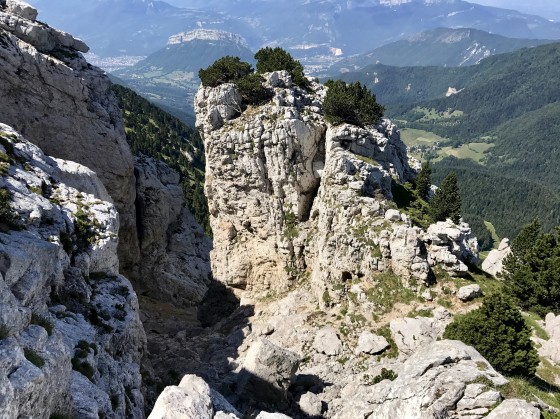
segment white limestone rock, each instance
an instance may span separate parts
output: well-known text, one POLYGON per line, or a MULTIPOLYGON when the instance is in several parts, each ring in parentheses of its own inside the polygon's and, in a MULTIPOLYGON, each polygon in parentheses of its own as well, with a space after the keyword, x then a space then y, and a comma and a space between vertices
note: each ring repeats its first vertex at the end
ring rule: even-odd
POLYGON ((9 337, 0 340, 0 381, 5 389, 1 394, 0 416, 7 418, 39 416, 48 417, 54 413, 83 417, 92 417, 130 414, 138 418, 144 413, 139 362, 145 347, 145 337, 139 317, 137 298, 128 280, 118 274, 117 244, 118 218, 114 205, 87 192, 95 192, 102 196, 108 196, 96 174, 77 164, 56 160, 44 155, 40 149, 27 141, 9 126, 0 123, 1 150, 11 159, 0 179, 0 187, 9 192, 9 204, 19 229, 0 233, 0 327, 6 329, 9 337), (63 183, 69 174, 79 173, 80 180, 73 185, 88 185, 85 192, 63 183), (37 355, 33 365, 30 351, 37 355))
POLYGON ((425 344, 400 366, 396 365, 398 376, 394 381, 384 380, 374 386, 362 385, 348 385, 348 391, 342 390, 341 395, 343 401, 342 406, 333 417, 338 419, 364 417, 368 416, 377 418, 402 417, 409 419, 422 419, 443 417, 451 413, 462 399, 468 386, 475 380, 484 378, 496 386, 504 385, 508 381, 493 369, 488 363, 475 349, 457 341, 443 340, 425 344), (483 364, 484 370, 478 367, 483 364))
POLYGON ((259 338, 256 342, 251 345, 243 362, 243 367, 239 381, 238 390, 240 397, 264 402, 281 403, 287 401, 287 391, 293 380, 301 359, 299 355, 276 345, 264 338, 259 338))
POLYGON ((318 352, 330 356, 334 356, 339 355, 342 351, 342 343, 339 338, 335 329, 331 327, 326 327, 317 331, 313 344, 314 349, 318 352))
POLYGON ((373 355, 374 354, 378 354, 391 347, 387 340, 383 336, 379 336, 367 331, 363 331, 360 335, 358 340, 358 344, 355 350, 356 354, 364 353, 373 355))
POLYGON ((416 352, 417 350, 442 337, 446 327, 451 321, 451 315, 443 308, 434 309, 434 317, 421 317, 411 318, 407 317, 393 320, 390 323, 390 327, 391 333, 400 353, 409 356, 416 352))
POLYGON ((495 409, 486 416, 487 419, 492 419, 516 418, 521 419, 539 419, 541 416, 540 410, 524 400, 514 399, 508 399, 503 402, 495 409))
POLYGON ((544 327, 550 339, 540 341, 542 346, 538 349, 539 355, 547 358, 556 363, 560 363, 560 316, 556 316, 552 313, 548 313, 545 318, 544 327))
POLYGON ((133 270, 134 284, 138 293, 148 293, 151 297, 164 301, 170 301, 179 306, 192 306, 200 303, 208 290, 207 286, 211 274, 209 256, 212 243, 185 206, 183 194, 179 184, 179 174, 164 163, 141 155, 136 158, 135 166, 137 199, 137 222, 143 227, 139 242, 139 249, 142 262, 133 270))
POLYGON ((457 298, 464 302, 470 301, 483 295, 481 288, 478 284, 472 284, 465 286, 461 287, 457 292, 457 298))
POLYGON ((505 259, 511 252, 510 242, 508 238, 504 238, 500 243, 498 249, 491 250, 485 260, 483 261, 481 266, 483 271, 487 272, 491 275, 496 276, 503 271, 503 263, 505 259))
POLYGON ((307 392, 300 397, 298 404, 302 412, 309 417, 320 417, 322 410, 322 402, 320 398, 315 394, 311 392, 307 392))
POLYGON ((32 21, 36 20, 38 14, 37 10, 27 3, 20 0, 6 0, 6 8, 7 12, 23 18, 32 21))
POLYGON ((194 375, 185 375, 178 386, 167 386, 158 398, 154 407, 148 419, 180 419, 185 418, 212 419, 214 416, 214 410, 210 393, 210 388, 204 380, 194 375))
POLYGON ((478 260, 478 244, 475 238, 471 236, 471 230, 467 223, 454 224, 450 219, 444 222, 438 222, 429 226, 427 233, 423 240, 427 243, 428 259, 431 266, 439 265, 452 276, 463 276, 468 272, 468 268, 464 262, 476 264, 478 260))

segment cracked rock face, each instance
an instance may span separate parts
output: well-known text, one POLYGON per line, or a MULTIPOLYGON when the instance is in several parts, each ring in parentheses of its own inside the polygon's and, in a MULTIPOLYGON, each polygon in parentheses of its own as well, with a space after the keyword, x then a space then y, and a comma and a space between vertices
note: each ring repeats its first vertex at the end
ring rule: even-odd
POLYGON ((216 88, 200 87, 195 100, 197 126, 204 140, 207 162, 206 189, 214 238, 214 246, 211 257, 213 275, 220 282, 260 294, 288 289, 292 280, 309 276, 320 303, 334 304, 341 298, 342 284, 364 278, 371 280, 377 273, 391 270, 401 278, 404 286, 412 287, 429 281, 432 267, 438 264, 453 274, 462 274, 467 266, 461 261, 476 254, 476 242, 470 241, 468 226, 443 223, 426 232, 411 225, 408 217, 393 208, 392 182, 404 183, 414 178, 405 146, 395 125, 386 119, 367 129, 347 124, 332 126, 325 121, 322 110, 326 87, 313 82, 308 90, 297 88, 286 71, 266 74, 265 85, 275 92, 270 102, 262 106, 245 108, 234 84, 224 84, 216 88))
POLYGON ((135 245, 134 183, 133 158, 125 138, 122 117, 108 77, 99 69, 89 65, 80 53, 88 51, 85 44, 66 33, 57 30, 35 20, 37 13, 30 6, 18 1, 9 0, 4 7, 0 6, 0 87, 0 96, 7 99, 0 102, 0 121, 13 127, 48 154, 58 158, 74 161, 86 166, 97 173, 120 213, 121 245, 128 250, 121 255, 125 264, 130 260, 137 260, 138 256, 134 251, 135 245))
POLYGON ((129 281, 118 273, 117 243, 118 217, 114 204, 99 198, 108 194, 94 172, 78 164, 49 157, 7 125, 0 124, 1 189, 7 192, 7 202, 13 215, 10 228, 4 225, 0 238, 0 417, 5 418, 32 417, 48 417, 53 414, 69 415, 82 418, 142 416, 144 403, 141 392, 140 359, 145 349, 145 336, 139 316, 138 301, 129 281))

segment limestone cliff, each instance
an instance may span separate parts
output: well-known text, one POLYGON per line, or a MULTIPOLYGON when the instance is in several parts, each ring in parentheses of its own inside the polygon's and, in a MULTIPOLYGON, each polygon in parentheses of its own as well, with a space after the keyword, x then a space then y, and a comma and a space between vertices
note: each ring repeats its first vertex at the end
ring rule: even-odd
POLYGON ((138 301, 129 281, 119 274, 117 252, 119 223, 116 209, 95 173, 80 164, 49 157, 7 125, 0 124, 0 186, 2 193, 2 214, 0 240, 0 412, 1 418, 46 417, 55 414, 84 418, 142 417, 144 401, 141 392, 140 360, 145 349, 146 341, 139 315, 138 301))
POLYGON ((0 2, 0 95, 0 121, 12 126, 49 155, 78 162, 97 173, 108 193, 103 199, 113 201, 118 211, 120 220, 119 239, 119 258, 121 271, 126 275, 142 290, 153 292, 155 297, 169 299, 178 304, 195 304, 201 300, 206 290, 209 243, 183 206, 177 176, 168 168, 152 163, 135 162, 125 137, 122 114, 111 88, 111 83, 103 71, 88 64, 80 52, 85 52, 88 48, 83 42, 36 20, 37 12, 31 6, 16 0, 0 2))
POLYGON ((317 295, 329 301, 337 300, 343 284, 351 280, 373 282, 377 273, 390 270, 399 275, 406 286, 412 287, 429 281, 432 266, 442 264, 452 275, 461 275, 466 267, 461 261, 476 254, 476 244, 468 244, 469 231, 457 234, 451 225, 446 233, 444 226, 427 232, 412 226, 407 216, 394 209, 392 182, 403 183, 416 176, 396 126, 384 119, 376 127, 362 128, 346 124, 332 127, 323 117, 322 102, 327 88, 313 81, 308 90, 294 86, 287 71, 266 74, 266 86, 274 91, 273 99, 265 106, 245 108, 234 84, 224 84, 215 88, 201 87, 195 99, 198 127, 204 140, 207 160, 206 185, 214 243, 211 259, 214 278, 226 284, 260 293, 269 290, 286 290, 293 279, 310 274, 317 295))

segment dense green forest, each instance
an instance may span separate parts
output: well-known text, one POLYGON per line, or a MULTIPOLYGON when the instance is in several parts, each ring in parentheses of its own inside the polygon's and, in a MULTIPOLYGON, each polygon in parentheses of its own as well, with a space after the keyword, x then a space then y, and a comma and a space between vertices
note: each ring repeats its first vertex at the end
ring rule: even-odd
POLYGON ((124 116, 126 136, 133 153, 142 153, 148 156, 164 161, 171 167, 179 172, 181 179, 180 183, 185 197, 186 204, 197 220, 204 228, 206 232, 210 233, 208 217, 208 209, 203 189, 204 179, 204 153, 203 144, 197 131, 162 110, 126 87, 115 84, 113 89, 117 97, 124 116))

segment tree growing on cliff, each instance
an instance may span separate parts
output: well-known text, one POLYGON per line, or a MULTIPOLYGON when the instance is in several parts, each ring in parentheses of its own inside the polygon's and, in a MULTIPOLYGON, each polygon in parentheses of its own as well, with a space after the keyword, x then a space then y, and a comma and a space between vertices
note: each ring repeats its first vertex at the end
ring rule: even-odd
POLYGON ((475 348, 500 372, 511 375, 533 376, 539 363, 539 358, 530 338, 531 330, 527 325, 523 317, 511 298, 502 293, 498 293, 485 298, 481 307, 464 315, 458 315, 452 323, 448 325, 443 335, 446 339, 459 340, 475 348))
POLYGON ((524 228, 512 243, 512 253, 505 259, 503 275, 507 290, 524 310, 531 311, 543 316, 549 312, 560 313, 560 227, 553 233, 543 233, 539 220, 535 220, 524 228))
POLYGON ((294 59, 290 54, 280 47, 273 48, 269 47, 266 47, 259 50, 255 55, 257 73, 264 73, 285 70, 289 72, 295 85, 306 88, 308 84, 308 81, 304 74, 304 69, 300 62, 294 59))
POLYGON ((429 162, 423 162, 421 169, 417 176, 415 180, 416 188, 419 198, 426 199, 430 190, 431 184, 431 167, 429 162))
POLYGON ((340 80, 329 80, 325 84, 328 88, 326 96, 324 100, 323 107, 326 120, 334 125, 345 123, 353 124, 362 127, 376 124, 383 115, 384 107, 377 103, 375 95, 359 82, 347 84, 340 80))
POLYGON ((453 222, 458 223, 461 217, 461 199, 458 188, 456 172, 451 172, 443 181, 430 202, 430 210, 435 221, 444 221, 449 217, 453 222))
POLYGON ((248 63, 241 61, 239 57, 226 56, 219 59, 205 69, 200 69, 198 74, 203 86, 210 87, 216 87, 224 83, 235 82, 253 72, 252 66, 248 63))

